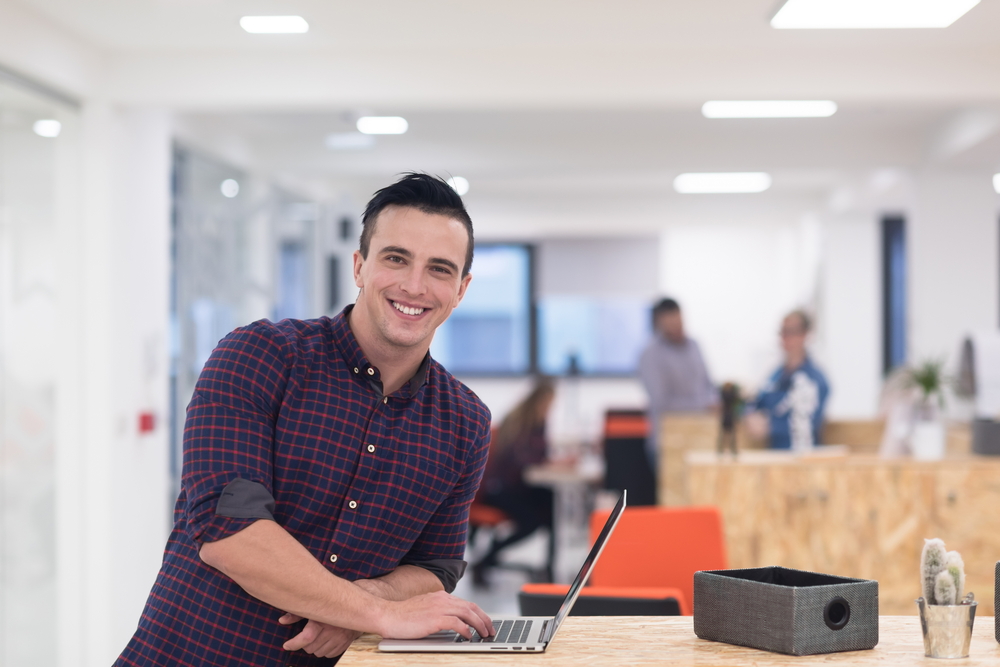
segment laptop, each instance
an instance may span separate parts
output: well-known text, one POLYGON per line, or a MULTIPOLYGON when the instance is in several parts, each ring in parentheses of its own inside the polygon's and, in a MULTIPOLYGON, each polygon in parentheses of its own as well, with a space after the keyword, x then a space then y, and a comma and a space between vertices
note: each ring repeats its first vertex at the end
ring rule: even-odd
POLYGON ((497 632, 495 636, 483 638, 474 630, 471 641, 452 631, 443 631, 415 640, 382 639, 378 647, 381 651, 410 652, 479 652, 486 653, 496 651, 534 653, 545 651, 578 597, 626 505, 626 491, 621 496, 573 582, 555 617, 516 617, 492 618, 493 626, 497 632))

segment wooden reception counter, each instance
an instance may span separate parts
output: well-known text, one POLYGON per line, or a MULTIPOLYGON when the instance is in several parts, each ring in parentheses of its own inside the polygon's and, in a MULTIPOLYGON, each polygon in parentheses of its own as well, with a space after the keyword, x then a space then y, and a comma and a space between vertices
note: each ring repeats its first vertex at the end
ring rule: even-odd
MULTIPOLYGON (((692 617, 570 617, 566 621, 546 653, 528 656, 509 653, 485 654, 444 654, 384 653, 377 650, 378 636, 364 635, 352 645, 337 665, 344 667, 368 665, 419 667, 443 667, 474 664, 521 667, 527 664, 568 665, 675 665, 679 667, 767 667, 823 665, 835 664, 850 667, 875 664, 885 667, 908 667, 921 664, 941 664, 949 662, 925 658, 919 621, 916 617, 879 617, 879 644, 873 650, 796 657, 698 639, 693 633, 692 617)), ((956 662, 964 667, 994 666, 1000 663, 1000 647, 994 639, 993 618, 976 615, 969 658, 956 662)))
POLYGON ((691 505, 715 505, 723 514, 730 568, 741 568, 774 565, 880 581, 880 614, 916 614, 915 598, 919 596, 919 558, 924 538, 939 537, 965 558, 968 590, 975 593, 981 616, 993 615, 994 567, 1000 556, 1000 457, 954 456, 935 463, 861 455, 795 457, 787 453, 748 450, 735 457, 704 451, 690 451, 685 456, 685 500, 691 505))

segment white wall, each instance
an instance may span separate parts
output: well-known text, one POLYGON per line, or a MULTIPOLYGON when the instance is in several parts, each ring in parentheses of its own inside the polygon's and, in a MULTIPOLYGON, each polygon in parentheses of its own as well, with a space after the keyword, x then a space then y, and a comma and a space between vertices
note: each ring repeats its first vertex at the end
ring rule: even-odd
POLYGON ((170 128, 168 114, 147 110, 124 110, 94 101, 85 105, 82 116, 81 212, 67 231, 64 247, 66 373, 61 389, 57 476, 57 522, 59 598, 57 635, 61 665, 106 665, 112 663, 131 635, 159 566, 169 526, 167 426, 167 339, 168 331, 170 128), (140 435, 138 421, 142 410, 156 415, 156 430, 140 435))
POLYGON ((815 341, 816 356, 827 375, 831 388, 827 413, 831 418, 852 419, 869 419, 876 413, 881 385, 881 269, 879 216, 871 211, 860 213, 827 216, 823 225, 823 253, 815 341))
POLYGON ((736 381, 749 390, 758 387, 780 359, 777 334, 782 316, 793 308, 813 306, 819 270, 819 222, 813 217, 800 214, 798 218, 786 214, 770 220, 742 219, 736 214, 720 221, 670 222, 664 230, 660 242, 660 290, 678 300, 684 314, 687 331, 700 344, 713 382, 736 381))
POLYGON ((998 224, 1000 217, 1000 196, 993 191, 990 172, 983 170, 925 170, 916 175, 916 198, 914 211, 908 222, 909 296, 908 358, 912 364, 931 358, 954 358, 964 335, 975 329, 996 329, 998 325, 998 286, 1000 282, 998 224))

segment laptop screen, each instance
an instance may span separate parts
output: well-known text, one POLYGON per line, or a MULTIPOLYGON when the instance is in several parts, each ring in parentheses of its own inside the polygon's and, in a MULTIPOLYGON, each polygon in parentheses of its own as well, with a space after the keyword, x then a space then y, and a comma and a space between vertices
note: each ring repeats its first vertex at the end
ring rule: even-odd
POLYGON ((610 535, 618 521, 626 505, 626 491, 623 491, 621 496, 589 553, 576 577, 571 585, 567 595, 555 616, 545 640, 551 639, 571 609, 586 582, 610 535))

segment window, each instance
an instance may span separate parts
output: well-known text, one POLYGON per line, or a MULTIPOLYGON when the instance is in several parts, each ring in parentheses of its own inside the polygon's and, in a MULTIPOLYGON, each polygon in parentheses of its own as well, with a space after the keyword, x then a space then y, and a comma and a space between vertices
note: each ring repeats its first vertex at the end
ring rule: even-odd
POLYGON ((610 374, 634 373, 640 355, 651 334, 649 312, 650 305, 647 300, 626 296, 619 298, 596 298, 580 295, 547 296, 539 301, 539 366, 541 371, 548 374, 573 374, 577 373, 610 374))
POLYGON ((883 217, 882 224, 883 319, 883 372, 887 374, 897 367, 906 363, 906 248, 905 221, 901 216, 883 217))
POLYGON ((532 328, 531 249, 526 245, 493 244, 477 246, 472 267, 473 285, 459 306, 435 334, 430 353, 453 374, 521 374, 532 370, 531 337, 532 328))

